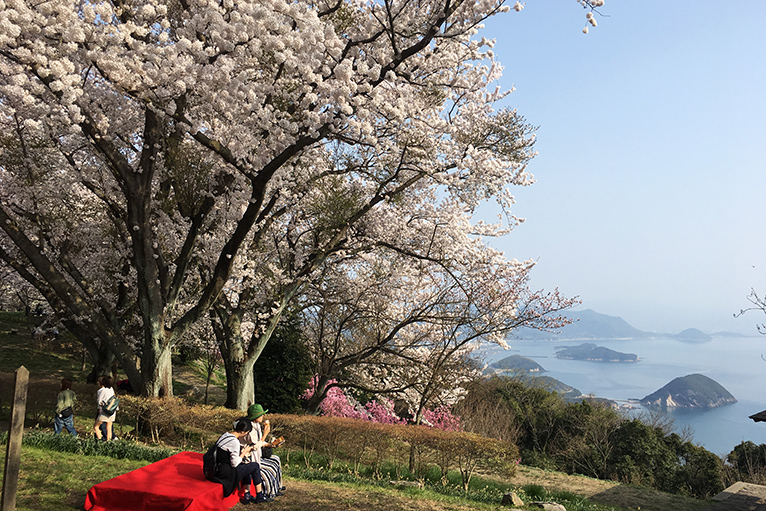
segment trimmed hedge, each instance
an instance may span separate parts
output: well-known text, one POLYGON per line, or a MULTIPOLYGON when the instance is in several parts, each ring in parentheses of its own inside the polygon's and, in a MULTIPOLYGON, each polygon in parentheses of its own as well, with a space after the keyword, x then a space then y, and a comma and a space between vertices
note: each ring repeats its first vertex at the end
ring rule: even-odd
POLYGON ((519 450, 514 444, 465 432, 449 432, 424 426, 382 424, 346 418, 311 416, 275 415, 271 417, 274 425, 273 434, 285 436, 290 445, 301 450, 306 468, 310 469, 316 454, 321 455, 329 470, 339 460, 349 463, 356 473, 361 465, 369 465, 379 475, 382 462, 386 460, 394 462, 398 474, 413 468, 417 477, 422 477, 430 466, 439 466, 445 485, 449 470, 459 470, 463 487, 466 492, 471 479, 479 467, 511 477, 515 472, 519 456, 519 450))

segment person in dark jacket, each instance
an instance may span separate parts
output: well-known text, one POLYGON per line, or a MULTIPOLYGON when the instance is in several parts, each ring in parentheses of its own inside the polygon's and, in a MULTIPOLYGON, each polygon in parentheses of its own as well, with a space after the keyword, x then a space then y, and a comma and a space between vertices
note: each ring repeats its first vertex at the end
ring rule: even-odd
POLYGON ((222 434, 216 442, 218 462, 215 475, 209 480, 223 484, 224 497, 227 497, 236 490, 239 484, 244 487, 244 496, 240 499, 243 504, 269 502, 273 500, 264 495, 262 489, 262 480, 258 463, 253 462, 249 463, 243 462, 242 458, 248 456, 252 450, 253 446, 241 446, 240 439, 249 433, 252 428, 251 422, 245 418, 240 418, 233 422, 233 430, 222 434), (251 496, 250 489, 251 482, 255 486, 256 497, 251 496))

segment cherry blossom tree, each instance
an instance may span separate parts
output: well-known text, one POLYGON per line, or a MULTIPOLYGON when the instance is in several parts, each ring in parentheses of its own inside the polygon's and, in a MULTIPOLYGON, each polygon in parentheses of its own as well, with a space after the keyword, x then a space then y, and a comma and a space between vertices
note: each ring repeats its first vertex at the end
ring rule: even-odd
MULTIPOLYGON (((506 95, 493 86, 501 71, 491 51, 492 42, 477 36, 483 19, 511 9, 501 0, 447 0, 363 2, 347 1, 218 0, 50 1, 0 0, 0 122, 4 138, 0 155, 0 257, 43 295, 67 327, 94 355, 104 346, 120 363, 134 387, 147 397, 172 394, 170 351, 225 296, 229 299, 257 281, 270 283, 251 303, 259 316, 253 341, 264 346, 285 310, 328 259, 384 236, 374 231, 400 227, 385 220, 424 205, 424 197, 443 197, 465 214, 492 197, 508 212, 513 200, 510 187, 532 182, 525 170, 529 140, 515 128, 514 112, 492 107, 506 95), (265 263, 253 263, 253 254, 266 253, 265 263), (339 209, 327 197, 344 203, 339 209)), ((481 225, 484 234, 500 235, 504 229, 481 225)), ((259 354, 256 347, 243 367, 251 366, 259 354)))
MULTIPOLYGON (((328 390, 335 386, 360 390, 370 394, 392 393, 406 398, 414 413, 414 422, 420 423, 426 410, 439 405, 452 405, 460 395, 460 381, 471 381, 478 369, 470 354, 482 342, 506 345, 505 337, 518 328, 556 329, 567 321, 557 313, 576 302, 557 293, 531 292, 526 284, 532 262, 507 261, 495 251, 471 238, 463 231, 435 223, 429 228, 430 242, 416 241, 408 251, 385 245, 385 252, 346 260, 326 269, 323 281, 311 285, 304 311, 304 331, 310 342, 318 381, 307 405, 308 411, 317 411, 328 390), (460 252, 470 246, 474 251, 460 252)), ((450 210, 442 206, 438 211, 450 210)))

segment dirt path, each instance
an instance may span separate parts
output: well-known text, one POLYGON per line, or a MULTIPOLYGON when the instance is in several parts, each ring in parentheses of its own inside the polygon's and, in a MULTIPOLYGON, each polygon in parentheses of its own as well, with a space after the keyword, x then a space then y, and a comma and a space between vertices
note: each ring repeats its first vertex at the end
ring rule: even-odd
MULTIPOLYGON (((205 396, 205 381, 196 373, 190 368, 185 366, 173 366, 173 381, 183 384, 183 389, 178 394, 194 402, 203 403, 205 396)), ((216 406, 223 406, 226 400, 226 391, 218 386, 211 384, 208 389, 208 404, 216 406)))

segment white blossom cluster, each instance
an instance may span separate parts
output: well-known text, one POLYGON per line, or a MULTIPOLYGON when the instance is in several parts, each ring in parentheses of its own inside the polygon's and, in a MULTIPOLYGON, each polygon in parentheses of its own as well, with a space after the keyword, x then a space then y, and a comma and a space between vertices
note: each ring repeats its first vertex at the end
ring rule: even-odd
MULTIPOLYGON (((384 292, 362 297, 379 322, 400 322, 407 312, 438 303, 453 322, 470 311, 474 317, 463 327, 481 339, 503 343, 505 326, 524 316, 525 305, 559 307, 559 298, 529 293, 525 276, 532 263, 511 261, 486 246, 481 237, 502 235, 514 226, 512 188, 534 182, 525 166, 534 155, 532 130, 517 112, 494 108, 509 92, 496 88, 502 69, 492 53, 493 42, 478 35, 487 17, 525 7, 518 2, 511 8, 502 0, 394 2, 341 1, 334 6, 302 0, 135 0, 129 3, 85 0, 0 0, 0 213, 0 256, 43 293, 59 315, 76 318, 83 338, 106 341, 132 379, 167 378, 168 351, 217 305, 249 328, 231 330, 245 347, 237 351, 250 367, 288 306, 301 300, 307 290, 333 282, 333 292, 353 298, 386 276, 384 292), (474 221, 473 210, 485 200, 497 200, 507 215, 495 224, 474 221)), ((446 321, 407 325, 395 338, 407 346, 446 335, 446 321)), ((146 392, 158 392, 154 383, 144 381, 146 392)))
POLYGON ((590 31, 588 25, 595 27, 597 26, 597 23, 594 14, 598 8, 603 6, 606 0, 577 0, 582 6, 584 8, 589 10, 586 14, 586 18, 587 24, 583 29, 583 33, 586 34, 590 31))

